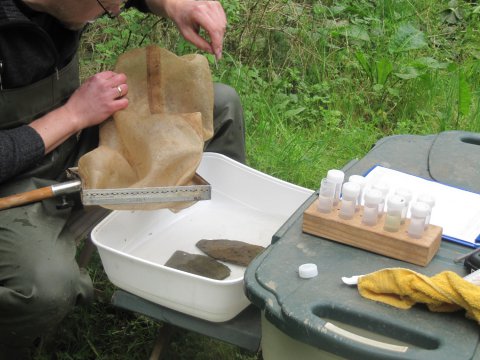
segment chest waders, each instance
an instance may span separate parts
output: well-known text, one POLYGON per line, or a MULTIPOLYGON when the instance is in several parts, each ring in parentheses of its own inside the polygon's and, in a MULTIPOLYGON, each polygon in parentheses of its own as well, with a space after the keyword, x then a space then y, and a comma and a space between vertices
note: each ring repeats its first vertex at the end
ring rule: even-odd
MULTIPOLYGON (((16 208, 0 211, 0 359, 18 359, 31 348, 39 343, 43 337, 54 331, 58 324, 76 303, 90 299, 92 295, 92 287, 91 280, 85 272, 79 270, 75 258, 76 247, 73 237, 66 225, 72 209, 56 209, 57 199, 49 199, 36 203, 16 208)), ((26 124, 63 104, 78 86, 78 62, 76 58, 60 71, 45 79, 24 88, 0 91, 0 129, 6 129, 26 124)), ((0 195, 4 196, 52 184, 61 176, 66 168, 72 165, 78 154, 78 137, 73 136, 47 156, 35 167, 5 184, 0 185, 0 195)))
POLYGON ((204 151, 220 153, 237 161, 244 164, 246 163, 245 142, 245 131, 242 106, 238 95, 234 89, 227 85, 220 83, 214 83, 214 114, 213 118, 214 124, 214 135, 205 145, 204 151))

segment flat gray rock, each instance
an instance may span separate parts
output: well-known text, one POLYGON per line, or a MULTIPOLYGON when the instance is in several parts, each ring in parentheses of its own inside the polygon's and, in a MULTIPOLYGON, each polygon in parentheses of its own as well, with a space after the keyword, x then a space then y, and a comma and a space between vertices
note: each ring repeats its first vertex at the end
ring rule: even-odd
POLYGON ((245 242, 235 240, 217 239, 211 240, 203 239, 196 243, 197 247, 206 254, 215 259, 246 267, 258 254, 264 250, 264 247, 257 245, 250 244, 245 242))
POLYGON ((190 273, 218 280, 222 280, 226 278, 230 275, 230 269, 225 265, 205 255, 192 254, 182 251, 175 251, 175 253, 169 258, 165 264, 166 266, 190 273))

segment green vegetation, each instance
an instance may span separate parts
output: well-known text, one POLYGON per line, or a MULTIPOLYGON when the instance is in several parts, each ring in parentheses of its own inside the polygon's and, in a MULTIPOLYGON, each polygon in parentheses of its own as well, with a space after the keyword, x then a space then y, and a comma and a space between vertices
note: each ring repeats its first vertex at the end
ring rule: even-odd
MULTIPOLYGON (((314 189, 328 169, 341 167, 353 158, 360 158, 382 137, 397 134, 428 134, 448 130, 480 131, 480 4, 476 1, 400 0, 336 0, 322 1, 300 0, 246 0, 241 2, 223 2, 229 21, 222 59, 216 68, 213 58, 207 54, 215 80, 229 84, 238 90, 244 106, 247 132, 248 164, 254 168, 290 182, 314 189)), ((39 358, 47 360, 52 353, 59 359, 147 359, 159 325, 147 319, 115 309, 109 304, 112 289, 104 275, 97 256, 89 268, 100 296, 92 307, 75 311, 60 330, 56 340, 39 358)), ((156 43, 180 55, 196 51, 193 47, 181 39, 172 25, 167 21, 128 10, 119 22, 102 19, 86 31, 81 51, 83 78, 102 69, 112 69, 117 56, 127 49, 156 43)), ((257 359, 256 354, 246 354, 235 348, 192 333, 179 331, 174 337, 166 359, 257 359)))

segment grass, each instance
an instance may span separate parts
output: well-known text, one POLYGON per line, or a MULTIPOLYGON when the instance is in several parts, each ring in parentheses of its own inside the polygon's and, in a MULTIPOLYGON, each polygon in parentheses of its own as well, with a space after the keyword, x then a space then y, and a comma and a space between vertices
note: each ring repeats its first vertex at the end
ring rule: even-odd
MULTIPOLYGON (((382 137, 398 134, 428 134, 451 130, 480 132, 480 7, 477 1, 398 0, 369 1, 365 0, 312 1, 308 0, 247 0, 240 2, 223 2, 229 21, 223 59, 217 68, 212 66, 213 79, 232 85, 240 94, 244 108, 247 133, 247 162, 254 168, 287 181, 315 189, 328 169, 341 167, 353 158, 361 158, 382 137)), ((148 319, 113 308, 109 303, 113 289, 103 271, 97 256, 88 268, 100 295, 91 307, 75 310, 62 326, 53 344, 39 355, 39 359, 147 359, 160 325, 148 319)), ((81 52, 83 78, 104 69, 111 69, 117 56, 128 49, 155 43, 180 55, 196 51, 193 47, 182 40, 169 22, 129 10, 119 22, 101 19, 84 34, 81 52)), ((165 359, 256 359, 258 355, 245 353, 236 348, 193 333, 177 331, 165 359)))

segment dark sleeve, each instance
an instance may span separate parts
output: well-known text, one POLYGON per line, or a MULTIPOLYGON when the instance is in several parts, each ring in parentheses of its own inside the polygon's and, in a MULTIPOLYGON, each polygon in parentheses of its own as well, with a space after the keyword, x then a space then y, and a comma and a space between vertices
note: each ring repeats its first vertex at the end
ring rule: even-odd
POLYGON ((44 155, 45 147, 42 139, 38 133, 32 128, 26 125, 9 130, 4 130, 0 131, 0 184, 38 162, 44 155))
POLYGON ((145 0, 128 0, 125 5, 126 8, 134 7, 140 11, 145 13, 150 12, 145 2, 145 0))

